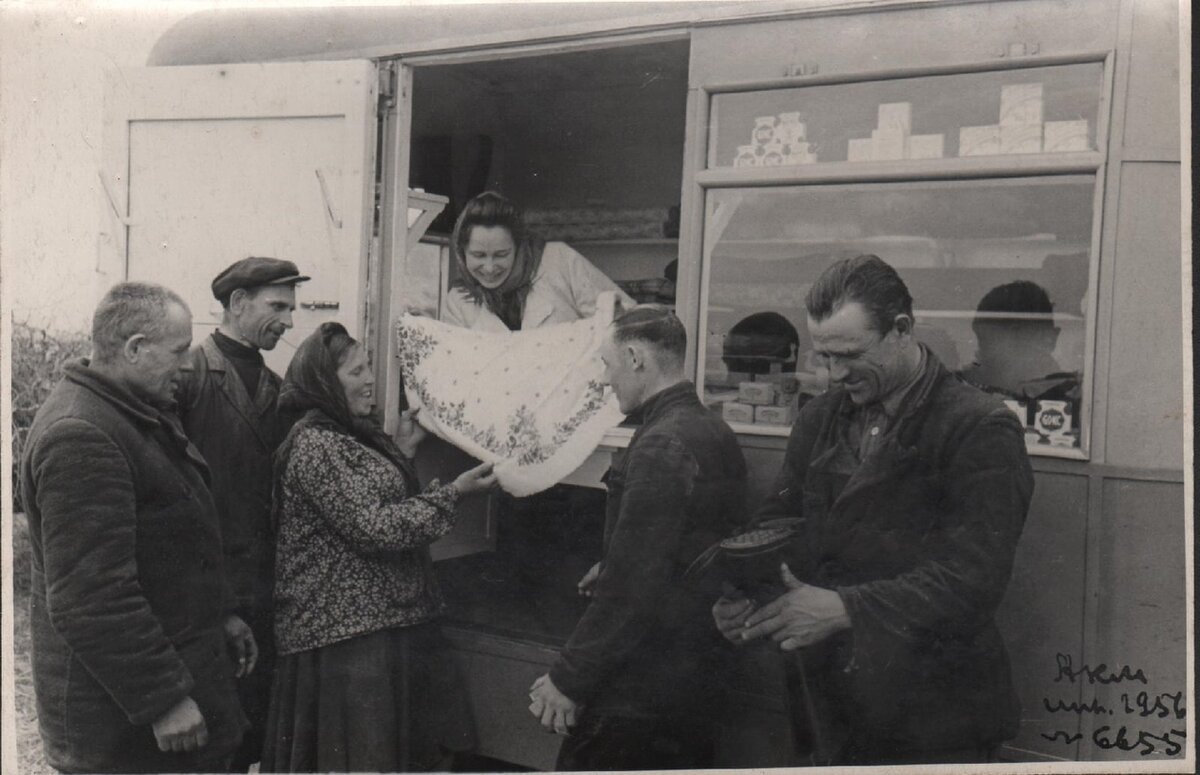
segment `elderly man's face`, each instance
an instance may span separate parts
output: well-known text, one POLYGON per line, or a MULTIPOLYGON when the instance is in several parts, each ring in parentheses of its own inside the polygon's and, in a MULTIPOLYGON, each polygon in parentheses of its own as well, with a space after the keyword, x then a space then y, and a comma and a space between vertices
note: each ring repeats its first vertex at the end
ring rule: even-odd
POLYGON ((169 406, 173 401, 179 382, 180 370, 186 359, 192 340, 192 320, 189 310, 177 304, 171 304, 167 306, 166 320, 162 334, 156 338, 144 337, 137 342, 134 359, 129 368, 129 382, 136 393, 149 403, 160 406, 169 406))
POLYGON ((233 323, 239 335, 253 346, 262 350, 272 350, 285 332, 293 326, 292 313, 295 308, 295 286, 263 286, 252 296, 244 292, 236 299, 231 299, 231 310, 233 314, 233 323))

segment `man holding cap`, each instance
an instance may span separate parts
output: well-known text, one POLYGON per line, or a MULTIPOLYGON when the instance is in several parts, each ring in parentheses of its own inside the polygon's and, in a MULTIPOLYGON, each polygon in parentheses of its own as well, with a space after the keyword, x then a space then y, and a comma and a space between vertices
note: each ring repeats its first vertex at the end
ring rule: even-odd
POLYGON ((208 462, 212 476, 212 490, 220 517, 226 567, 238 604, 238 612, 251 627, 259 645, 258 669, 239 683, 239 696, 251 726, 233 763, 234 771, 244 771, 260 757, 274 664, 273 605, 274 538, 270 518, 273 453, 287 431, 278 417, 277 401, 281 378, 265 365, 260 350, 272 350, 292 324, 296 284, 305 280, 293 262, 267 257, 247 257, 229 266, 212 280, 212 292, 223 307, 222 324, 190 353, 181 377, 176 404, 186 432, 208 462))

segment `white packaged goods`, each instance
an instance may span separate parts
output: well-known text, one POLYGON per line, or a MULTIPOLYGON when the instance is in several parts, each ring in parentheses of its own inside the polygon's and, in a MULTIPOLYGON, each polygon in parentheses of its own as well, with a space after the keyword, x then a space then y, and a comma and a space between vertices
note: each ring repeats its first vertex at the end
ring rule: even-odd
POLYGON ((1071 430, 1072 422, 1070 405, 1067 401, 1051 400, 1039 400, 1037 404, 1034 427, 1039 433, 1046 437, 1063 436, 1071 430))
POLYGON ((873 140, 870 138, 850 138, 848 144, 847 161, 852 162, 870 161, 873 160, 873 140))
POLYGON ((795 418, 795 411, 792 407, 770 406, 756 406, 754 409, 754 422, 760 424, 783 425, 790 425, 795 418))
POLYGON ((769 405, 774 403, 775 393, 775 385, 769 382, 741 382, 738 386, 738 397, 740 402, 752 405, 769 405))
POLYGON ((933 134, 911 135, 908 141, 908 159, 933 159, 944 158, 944 134, 933 134))
POLYGON ((737 154, 734 160, 733 167, 739 167, 759 166, 761 164, 760 157, 756 155, 756 146, 752 145, 746 145, 742 146, 738 146, 737 154))
POLYGON ((898 131, 907 136, 911 134, 912 124, 912 106, 910 102, 880 103, 878 110, 877 128, 881 130, 891 130, 898 131))
POLYGON ((775 140, 775 132, 776 116, 764 116, 755 118, 755 126, 753 132, 753 142, 758 145, 765 145, 775 140))
POLYGON ((1043 123, 1043 83, 1028 83, 1026 84, 1013 84, 1001 87, 1000 125, 1017 124, 1043 123))
POLYGON ((784 164, 807 164, 816 162, 816 157, 810 150, 810 144, 806 142, 798 142, 785 146, 784 159, 784 164))
POLYGON ((959 156, 991 155, 998 154, 1000 150, 1000 125, 977 126, 961 127, 959 131, 959 156))
POLYGON ((762 159, 762 166, 779 166, 783 164, 784 158, 784 153, 783 144, 777 141, 773 141, 763 146, 764 152, 762 159))
POLYGON ((875 160, 897 160, 906 158, 907 134, 897 129, 877 129, 872 131, 873 155, 875 160))
POLYGON ((727 422, 753 423, 754 419, 754 407, 749 405, 735 402, 725 402, 722 406, 722 418, 727 422))
POLYGON ((1006 154, 1042 153, 1042 123, 1032 123, 1030 124, 1001 124, 1000 129, 1000 153, 1006 154))
POLYGON ((1090 150, 1088 134, 1088 120, 1053 121, 1045 122, 1044 131, 1043 151, 1048 153, 1085 151, 1090 150))
POLYGON ((802 142, 806 140, 806 124, 800 121, 800 112, 790 112, 779 114, 779 119, 775 129, 775 138, 786 145, 802 142))

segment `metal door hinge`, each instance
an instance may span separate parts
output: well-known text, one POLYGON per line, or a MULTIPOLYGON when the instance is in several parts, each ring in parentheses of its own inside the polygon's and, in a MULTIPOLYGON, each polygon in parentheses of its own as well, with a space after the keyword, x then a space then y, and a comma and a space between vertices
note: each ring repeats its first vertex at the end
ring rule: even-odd
POLYGON ((1040 51, 1040 42, 1011 42, 997 50, 997 57, 1002 58, 1008 57, 1012 58, 1037 55, 1040 51))
POLYGON ((395 107, 397 96, 398 69, 395 62, 385 62, 380 64, 379 73, 379 103, 382 110, 389 110, 395 107))
POLYGON ((790 64, 786 69, 785 76, 791 77, 816 75, 819 71, 819 63, 813 61, 808 62, 798 62, 790 64))

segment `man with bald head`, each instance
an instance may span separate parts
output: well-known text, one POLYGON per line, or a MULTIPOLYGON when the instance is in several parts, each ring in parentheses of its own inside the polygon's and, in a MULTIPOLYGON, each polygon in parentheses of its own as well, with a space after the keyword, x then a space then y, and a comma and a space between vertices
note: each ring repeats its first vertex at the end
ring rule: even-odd
POLYGON ((33 559, 31 603, 32 659, 40 729, 48 762, 62 772, 223 772, 242 737, 245 720, 234 689, 235 676, 253 671, 257 648, 248 626, 232 612, 234 600, 224 573, 220 529, 204 460, 185 435, 172 411, 176 386, 191 340, 191 314, 180 296, 160 286, 133 282, 112 287, 95 310, 92 358, 71 363, 34 420, 21 463, 21 487, 28 514, 33 559))

